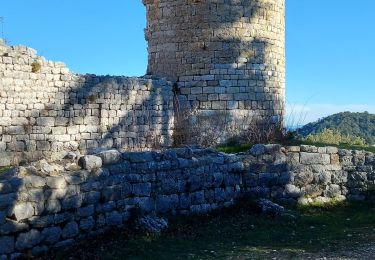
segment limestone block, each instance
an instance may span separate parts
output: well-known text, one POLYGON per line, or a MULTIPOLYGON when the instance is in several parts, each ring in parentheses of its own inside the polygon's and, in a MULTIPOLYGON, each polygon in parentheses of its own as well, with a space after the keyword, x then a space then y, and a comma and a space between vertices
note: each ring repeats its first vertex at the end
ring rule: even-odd
POLYGON ((24 233, 21 233, 18 237, 16 241, 16 249, 22 251, 22 250, 31 248, 36 245, 40 243, 41 239, 41 235, 39 231, 35 229, 33 229, 28 232, 24 233))
POLYGON ((115 164, 121 161, 121 154, 119 151, 115 150, 107 150, 109 151, 104 151, 97 154, 97 156, 98 156, 102 159, 103 165, 115 164))
POLYGON ((81 194, 77 195, 76 195, 69 197, 64 198, 61 202, 62 209, 67 210, 73 209, 77 209, 81 207, 83 199, 81 194))
POLYGON ((317 164, 321 164, 325 165, 330 164, 330 156, 331 155, 327 154, 311 153, 301 152, 300 157, 300 163, 307 165, 317 164))
POLYGON ((64 177, 48 177, 46 178, 47 182, 47 186, 53 189, 64 189, 67 185, 66 181, 65 181, 64 177))
POLYGON ((156 211, 161 213, 165 213, 169 211, 173 210, 177 208, 179 204, 179 200, 178 195, 160 195, 158 196, 157 196, 155 204, 156 204, 156 211))
POLYGON ((135 200, 135 204, 137 204, 139 208, 142 213, 149 213, 155 210, 155 203, 154 199, 147 197, 144 197, 140 198, 136 198, 135 200))
POLYGON ((80 221, 79 228, 82 230, 86 231, 86 232, 90 230, 95 226, 95 222, 93 218, 94 217, 87 217, 89 218, 81 219, 80 221))
POLYGON ((139 197, 146 196, 150 196, 151 192, 151 183, 140 183, 138 184, 134 184, 133 187, 133 194, 136 196, 141 196, 139 197))
POLYGON ((46 216, 41 217, 39 216, 35 216, 29 219, 30 223, 33 228, 44 228, 48 226, 49 226, 54 223, 54 219, 52 215, 48 215, 46 216))
POLYGON ((13 253, 15 245, 14 241, 14 237, 12 236, 1 236, 0 239, 0 255, 3 254, 8 254, 13 253))
POLYGON ((51 117, 39 117, 38 119, 37 117, 36 123, 37 121, 37 125, 42 126, 54 126, 55 124, 55 118, 51 117))
POLYGON ((90 171, 101 167, 102 165, 102 161, 101 157, 96 156, 92 155, 87 155, 82 157, 81 157, 79 161, 83 168, 90 171))
POLYGON ((121 214, 119 212, 115 211, 114 212, 108 213, 106 215, 106 221, 107 225, 112 226, 113 226, 117 227, 122 226, 122 222, 123 218, 121 214))
POLYGON ((62 230, 61 237, 64 239, 68 238, 72 238, 78 235, 79 231, 78 224, 74 221, 70 221, 72 222, 67 223, 62 230))
POLYGON ((30 218, 31 217, 35 214, 35 211, 33 205, 30 203, 20 203, 22 204, 17 204, 14 206, 13 213, 15 217, 17 220, 18 221, 30 218))

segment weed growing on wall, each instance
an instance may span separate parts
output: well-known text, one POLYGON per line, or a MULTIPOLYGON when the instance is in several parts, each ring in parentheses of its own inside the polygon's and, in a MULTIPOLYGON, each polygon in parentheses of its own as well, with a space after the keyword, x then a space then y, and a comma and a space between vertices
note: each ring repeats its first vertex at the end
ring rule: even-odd
POLYGON ((33 73, 37 73, 40 72, 41 68, 41 64, 39 62, 35 61, 31 64, 32 71, 33 73))

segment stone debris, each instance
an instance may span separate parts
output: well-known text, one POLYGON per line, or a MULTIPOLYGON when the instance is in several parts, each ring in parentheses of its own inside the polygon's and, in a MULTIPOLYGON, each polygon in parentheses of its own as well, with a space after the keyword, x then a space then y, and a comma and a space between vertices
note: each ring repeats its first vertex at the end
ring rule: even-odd
POLYGON ((269 200, 265 199, 260 199, 256 202, 259 207, 260 207, 263 214, 275 216, 282 215, 280 214, 284 213, 285 209, 284 207, 277 204, 269 200))
POLYGON ((146 231, 146 232, 155 234, 159 234, 164 230, 168 228, 168 221, 167 219, 148 215, 150 216, 145 216, 138 219, 137 222, 137 226, 142 230, 146 231))

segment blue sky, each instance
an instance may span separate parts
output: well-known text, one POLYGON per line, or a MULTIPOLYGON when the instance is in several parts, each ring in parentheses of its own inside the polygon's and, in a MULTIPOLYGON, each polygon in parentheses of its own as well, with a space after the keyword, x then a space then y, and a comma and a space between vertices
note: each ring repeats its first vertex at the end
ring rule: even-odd
MULTIPOLYGON (((287 101, 290 124, 305 123, 330 114, 342 111, 367 111, 375 113, 375 24, 374 18, 375 0, 360 0, 356 1, 342 0, 287 0, 287 24, 286 39, 287 61, 287 101)), ((1 0, 0 16, 4 17, 4 37, 13 45, 26 45, 37 49, 39 54, 51 60, 64 61, 74 72, 133 76, 144 74, 147 66, 147 48, 143 32, 145 25, 145 11, 140 0, 114 0, 110 1, 90 0, 36 0, 32 1, 16 0, 1 0)))

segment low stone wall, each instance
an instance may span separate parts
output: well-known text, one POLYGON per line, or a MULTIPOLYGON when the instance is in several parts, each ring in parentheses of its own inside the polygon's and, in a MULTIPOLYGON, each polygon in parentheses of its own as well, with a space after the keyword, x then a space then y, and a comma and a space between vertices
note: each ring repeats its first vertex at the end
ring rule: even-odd
POLYGON ((240 177, 239 172, 242 168, 242 164, 237 156, 218 154, 209 150, 178 149, 159 153, 152 152, 132 153, 105 152, 98 155, 104 159, 94 156, 85 156, 80 161, 85 169, 81 169, 73 162, 65 162, 63 166, 49 164, 45 161, 40 161, 27 168, 22 167, 13 173, 5 174, 0 184, 0 255, 5 254, 16 256, 29 250, 34 254, 45 251, 52 247, 59 247, 72 244, 75 240, 100 233, 110 228, 126 227, 127 221, 136 215, 157 214, 198 214, 231 205, 240 193, 240 177))
POLYGON ((256 145, 250 150, 251 155, 242 155, 245 165, 246 173, 243 174, 244 193, 247 193, 254 197, 264 197, 283 202, 292 203, 328 202, 332 199, 339 200, 375 200, 375 157, 372 153, 361 151, 354 151, 339 149, 332 147, 298 146, 288 147, 281 147, 277 145, 256 145))
POLYGON ((153 148, 170 146, 174 119, 172 84, 164 80, 157 80, 150 77, 138 78, 88 75, 82 75, 70 72, 63 63, 48 61, 37 55, 35 50, 22 46, 7 46, 0 40, 0 166, 16 164, 23 160, 30 161, 42 158, 60 157, 70 151, 80 151, 84 153, 100 148, 111 148, 131 150, 144 150, 153 148))
POLYGON ((284 147, 277 145, 256 145, 249 152, 232 155, 218 153, 211 149, 200 149, 184 148, 168 150, 161 153, 147 152, 122 153, 112 150, 76 158, 75 154, 69 153, 67 159, 51 164, 44 160, 33 163, 28 166, 13 169, 0 176, 0 256, 14 258, 30 252, 36 254, 55 248, 66 246, 86 237, 98 234, 112 228, 125 228, 131 219, 147 215, 205 214, 213 210, 232 205, 238 197, 265 198, 290 203, 306 203, 316 201, 327 202, 333 199, 340 200, 363 200, 374 199, 375 161, 375 154, 356 151, 340 150, 330 147, 319 148, 310 146, 284 147))

